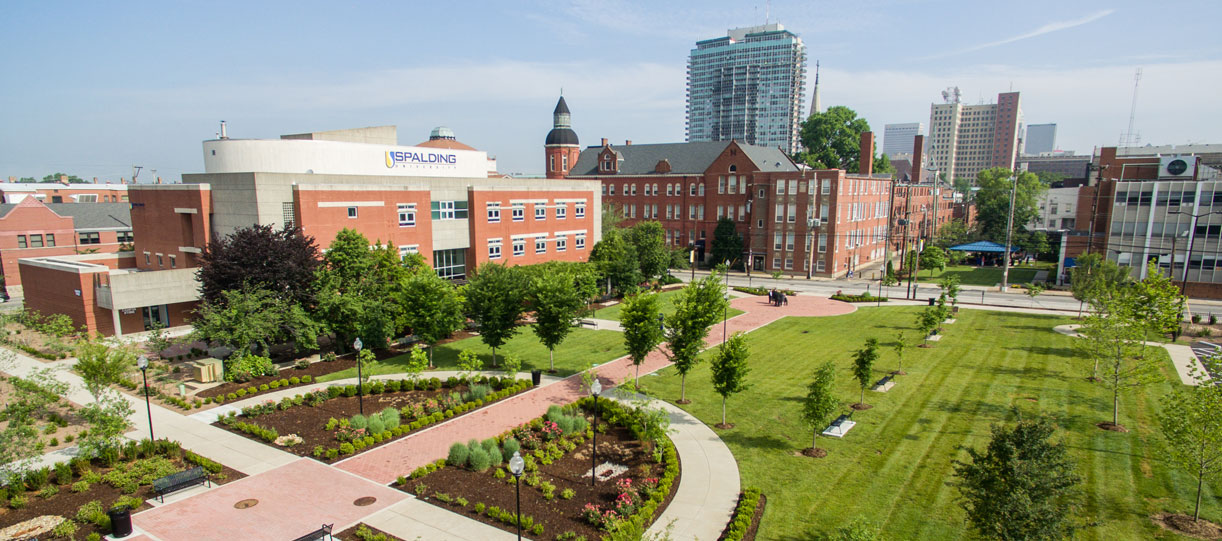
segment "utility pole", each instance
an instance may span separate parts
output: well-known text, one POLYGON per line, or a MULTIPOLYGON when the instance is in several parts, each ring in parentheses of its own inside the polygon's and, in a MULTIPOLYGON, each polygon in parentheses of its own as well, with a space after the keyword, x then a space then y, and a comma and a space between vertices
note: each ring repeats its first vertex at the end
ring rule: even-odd
POLYGON ((1018 176, 1016 175, 1011 177, 1012 185, 1012 190, 1008 215, 1007 226, 1005 252, 1003 255, 1004 266, 1003 273, 1003 280, 1001 288, 1002 293, 1008 291, 1008 275, 1010 267, 1012 231, 1014 216, 1014 210, 1017 188, 1018 176))
POLYGON ((905 186, 905 221, 903 233, 904 237, 903 242, 903 252, 901 255, 901 267, 906 267, 909 274, 908 285, 907 283, 905 298, 909 299, 913 298, 912 292, 913 280, 913 270, 911 266, 908 266, 909 242, 909 234, 908 229, 911 222, 911 199, 912 185, 905 186))

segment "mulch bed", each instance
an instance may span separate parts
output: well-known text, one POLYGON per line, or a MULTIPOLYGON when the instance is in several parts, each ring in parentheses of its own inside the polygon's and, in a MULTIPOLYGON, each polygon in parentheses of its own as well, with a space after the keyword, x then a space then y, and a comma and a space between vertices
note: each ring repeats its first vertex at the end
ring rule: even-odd
POLYGON ((862 411, 870 409, 874 407, 873 405, 861 403, 855 403, 850 406, 853 410, 862 411))
MULTIPOLYGON (((38 496, 37 492, 26 492, 28 504, 20 510, 15 510, 6 505, 0 509, 0 525, 13 525, 43 515, 55 515, 73 519, 81 506, 93 500, 99 500, 103 506, 103 510, 109 510, 123 494, 120 489, 115 488, 104 482, 92 483, 89 490, 78 493, 70 491, 70 485, 57 485, 60 493, 48 499, 38 496)), ((225 466, 222 472, 224 479, 212 475, 213 485, 231 483, 247 475, 225 466)), ((78 522, 79 528, 75 535, 75 539, 83 539, 93 531, 104 535, 110 532, 97 529, 93 524, 78 522)), ((145 500, 154 498, 151 485, 144 485, 133 495, 145 500)), ((171 459, 182 471, 196 466, 186 462, 182 458, 171 459)), ((99 466, 95 464, 93 469, 103 475, 112 469, 99 466)), ((137 509, 132 510, 133 514, 137 512, 152 507, 146 502, 137 509)), ((56 538, 47 533, 37 538, 46 540, 67 538, 56 538)), ((53 475, 48 484, 55 484, 53 475)), ((81 479, 74 476, 74 482, 81 479)))
MULTIPOLYGON (((321 376, 355 367, 356 363, 353 356, 339 357, 333 362, 319 362, 311 363, 309 367, 304 369, 298 369, 292 366, 281 369, 278 376, 263 376, 255 378, 243 383, 229 382, 201 391, 195 395, 200 398, 207 398, 225 394, 253 386, 257 388, 261 384, 265 384, 282 379, 287 379, 295 376, 299 378, 304 375, 309 375, 315 379, 321 376)), ((297 386, 306 386, 316 384, 312 382, 307 384, 303 383, 297 386)), ((285 387, 281 386, 277 391, 295 386, 285 387)), ((247 394, 244 398, 252 396, 247 394)))
POLYGON ((1222 539, 1222 526, 1204 519, 1194 521, 1192 516, 1184 514, 1161 513, 1151 516, 1152 520, 1162 528, 1168 530, 1197 539, 1210 540, 1222 539))
MULTIPOLYGON (((558 535, 571 531, 590 540, 599 539, 607 533, 589 524, 582 516, 582 509, 588 503, 600 504, 605 508, 613 506, 618 493, 614 482, 629 476, 635 485, 645 478, 662 478, 664 465, 653 462, 651 454, 626 428, 612 426, 603 434, 598 434, 598 463, 609 461, 629 467, 627 472, 608 480, 601 479, 592 488, 590 479, 581 477, 591 469, 591 441, 586 441, 550 465, 539 465, 540 478, 555 485, 556 498, 549 501, 544 499, 539 488, 524 484, 521 488, 521 513, 544 525, 544 535, 538 536, 525 532, 530 538, 553 539, 558 535), (560 495, 564 489, 574 489, 575 497, 566 501, 560 495)), ((452 467, 446 467, 397 488, 415 495, 416 485, 423 483, 427 488, 424 501, 508 532, 516 532, 516 528, 474 511, 475 503, 481 503, 510 511, 515 511, 515 487, 495 478, 492 470, 483 473, 452 467), (470 505, 463 507, 438 501, 435 496, 438 492, 468 499, 470 505)), ((680 483, 681 474, 674 479, 670 492, 659 507, 654 519, 669 505, 680 483)))
POLYGON ((1108 422, 1101 422, 1096 424, 1097 427, 1103 430, 1119 432, 1128 432, 1128 429, 1121 425, 1108 422))
POLYGON ((826 449, 822 448, 807 448, 800 451, 801 455, 808 457, 815 458, 822 458, 826 457, 828 453, 826 449))
MULTIPOLYGON (((358 397, 345 397, 341 396, 326 401, 317 406, 301 405, 249 418, 238 416, 239 420, 274 429, 282 436, 296 434, 305 441, 301 444, 281 449, 299 456, 311 457, 315 446, 320 445, 326 448, 337 447, 342 443, 335 438, 336 432, 324 429, 329 419, 349 419, 360 412, 360 402, 358 397)), ((470 388, 466 385, 459 385, 453 388, 442 388, 436 391, 418 390, 364 395, 364 412, 367 417, 389 407, 400 409, 411 404, 418 404, 453 392, 464 393, 470 388)), ((261 443, 271 444, 217 421, 213 425, 261 443)), ((416 431, 404 432, 400 437, 389 439, 365 448, 362 452, 397 440, 434 425, 430 424, 416 431)), ((342 455, 330 461, 323 457, 313 457, 328 464, 355 455, 342 455)), ((450 419, 484 409, 478 408, 454 416, 450 419)), ((412 420, 402 415, 401 424, 406 425, 412 420)), ((496 402, 490 402, 485 398, 485 407, 496 402)))
MULTIPOLYGON (((761 493, 759 497, 758 503, 749 528, 742 538, 743 541, 755 541, 761 521, 765 510, 767 499, 766 495, 761 493)), ((725 539, 728 532, 729 525, 727 525, 727 531, 723 533, 719 540, 720 541, 725 539)))
POLYGON ((333 535, 333 538, 344 541, 361 541, 361 538, 357 537, 356 533, 362 526, 369 530, 375 537, 375 539, 380 539, 384 538, 387 541, 405 541, 403 539, 367 525, 363 523, 357 523, 359 524, 333 535))

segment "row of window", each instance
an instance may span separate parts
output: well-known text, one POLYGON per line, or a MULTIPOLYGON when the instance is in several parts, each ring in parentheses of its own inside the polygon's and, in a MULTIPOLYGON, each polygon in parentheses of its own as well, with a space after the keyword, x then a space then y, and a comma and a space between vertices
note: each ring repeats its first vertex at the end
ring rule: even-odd
MULTIPOLYGON (((55 235, 51 233, 44 234, 17 235, 17 248, 32 248, 55 247, 56 243, 55 235)), ((100 233, 96 232, 83 232, 78 234, 78 244, 84 245, 93 244, 101 244, 100 233)), ((131 243, 135 240, 132 231, 120 231, 116 233, 117 242, 122 243, 131 243)))
MULTIPOLYGON (((164 261, 164 255, 160 253, 156 254, 157 263, 159 268, 165 268, 164 261)), ((176 268, 176 255, 169 255, 170 269, 176 268)), ((150 252, 145 252, 143 253, 146 265, 151 265, 151 256, 150 252)))
MULTIPOLYGON (((680 183, 666 184, 666 196, 683 196, 683 189, 680 183)), ((689 196, 705 196, 705 189, 703 183, 693 183, 689 185, 689 196)), ((648 196, 660 196, 661 192, 658 184, 645 184, 643 190, 643 195, 648 196)), ((622 186, 622 195, 627 196, 633 196, 637 195, 637 185, 624 183, 622 186)), ((602 195, 616 196, 616 184, 607 183, 602 185, 602 195)))
MULTIPOLYGON (((502 258, 502 241, 498 239, 492 239, 487 242, 489 259, 497 260, 502 258)), ((524 256, 526 252, 526 238, 512 239, 512 255, 516 257, 524 256)), ((536 237, 534 241, 535 254, 546 254, 548 250, 548 240, 543 237, 536 237)), ((555 252, 566 252, 568 243, 567 236, 561 235, 555 238, 555 252)), ((586 246, 586 235, 579 234, 574 237, 574 249, 579 250, 584 250, 586 246)))
MULTIPOLYGON (((487 219, 489 223, 499 223, 501 219, 501 211, 503 207, 500 202, 487 202, 487 219)), ((525 203, 514 203, 510 206, 512 221, 517 222, 525 221, 525 203)), ((555 213, 555 219, 560 220, 567 219, 568 202, 558 202, 554 205, 555 213)), ((543 204, 534 204, 534 220, 539 221, 547 219, 547 206, 543 204)), ((581 219, 586 217, 586 206, 584 202, 577 202, 574 207, 574 218, 581 219)))

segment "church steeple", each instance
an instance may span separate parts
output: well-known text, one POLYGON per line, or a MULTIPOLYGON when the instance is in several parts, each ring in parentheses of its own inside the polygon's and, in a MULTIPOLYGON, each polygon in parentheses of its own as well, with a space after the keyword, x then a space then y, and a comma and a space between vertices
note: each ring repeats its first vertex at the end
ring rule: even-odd
POLYGON ((816 70, 812 101, 810 112, 811 117, 816 113, 821 111, 821 107, 819 85, 819 61, 816 59, 816 70))
POLYGON ((545 168, 547 178, 565 178, 576 161, 580 152, 579 141, 576 133, 571 127, 571 114, 565 99, 561 95, 553 112, 553 128, 547 135, 545 142, 546 163, 545 168))

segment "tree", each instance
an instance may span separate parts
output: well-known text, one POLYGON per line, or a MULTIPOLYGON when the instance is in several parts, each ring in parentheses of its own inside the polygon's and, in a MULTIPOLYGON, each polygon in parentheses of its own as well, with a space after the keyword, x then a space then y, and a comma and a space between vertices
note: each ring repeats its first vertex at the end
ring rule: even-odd
POLYGON ((938 285, 944 295, 950 300, 952 305, 956 303, 959 294, 961 290, 960 285, 961 281, 958 275, 952 274, 948 274, 939 280, 938 285))
POLYGON ((947 253, 941 248, 932 244, 927 246, 921 251, 920 258, 920 266, 930 271, 931 277, 934 269, 944 269, 947 262, 947 253))
MULTIPOLYGON (((57 171, 56 173, 47 175, 43 177, 40 183, 57 183, 61 181, 61 178, 66 176, 69 183, 85 183, 85 180, 75 175, 68 175, 57 171)), ((31 177, 29 180, 33 180, 31 177)))
POLYGON ((460 373, 467 377, 473 377, 482 369, 483 363, 476 352, 468 350, 463 350, 458 354, 457 361, 457 366, 460 373))
POLYGON ((618 206, 612 202, 603 202, 601 214, 602 230, 605 237, 608 233, 619 229, 619 225, 624 221, 624 209, 622 205, 618 206))
POLYGON ((881 174, 892 174, 896 172, 895 168, 892 164, 887 154, 884 153, 874 160, 872 169, 874 173, 881 174))
POLYGON ((846 106, 832 106, 824 112, 814 112, 801 126, 801 143, 806 150, 798 155, 796 161, 800 161, 818 169, 840 169, 854 173, 858 172, 861 134, 871 129, 868 123, 864 118, 858 118, 856 112, 846 106))
POLYGON ((639 368, 649 353, 653 351, 662 340, 662 331, 660 327, 660 312, 657 294, 646 293, 629 296, 624 299, 624 306, 620 316, 620 321, 623 331, 625 346, 636 369, 636 383, 639 389, 639 368))
POLYGON ((743 238, 738 232, 734 222, 728 218, 724 217, 719 219, 713 234, 711 253, 712 261, 721 263, 729 260, 733 266, 743 255, 743 238))
POLYGON ((1055 183, 1060 182, 1067 178, 1067 175, 1060 173, 1049 171, 1039 171, 1035 173, 1041 182, 1050 186, 1055 183))
POLYGON ((691 283, 682 289, 674 303, 675 311, 666 321, 667 355, 681 376, 681 396, 678 403, 683 404, 688 403, 685 394, 686 376, 700 360, 700 352, 704 349, 709 327, 726 308, 725 287, 716 273, 691 283))
POLYGON ((1014 237, 1018 240, 1015 243, 1019 248, 1028 253, 1038 257, 1049 253, 1051 249, 1047 234, 1042 231, 1030 231, 1022 235, 1014 237))
POLYGON ((553 274, 535 277, 531 288, 530 303, 535 313, 535 324, 532 330, 549 352, 549 372, 554 372, 554 349, 569 335, 585 304, 586 296, 575 286, 572 276, 565 274, 553 274))
POLYGON ((268 290, 278 297, 290 298, 296 304, 309 306, 313 300, 314 273, 320 264, 318 249, 312 237, 304 236, 299 229, 286 228, 278 231, 267 225, 255 225, 248 228, 242 228, 225 237, 215 238, 203 250, 196 275, 204 302, 223 302, 222 292, 247 287, 268 290))
POLYGON ((383 347, 405 324, 403 305, 394 301, 402 297, 402 286, 410 274, 395 251, 391 254, 380 243, 372 248, 366 237, 357 231, 345 228, 338 232, 324 257, 325 265, 317 274, 317 313, 335 335, 338 344, 348 344, 358 336, 368 348, 383 347))
POLYGON ((826 361, 816 369, 813 380, 807 387, 808 392, 803 402, 801 417, 813 430, 811 453, 812 457, 817 451, 817 436, 826 425, 830 416, 834 414, 839 405, 839 401, 834 397, 834 390, 835 368, 832 362, 826 361))
POLYGON ((1178 467, 1196 476, 1198 483, 1193 517, 1194 521, 1199 519, 1203 482, 1208 479, 1217 479, 1222 472, 1222 387, 1207 381, 1198 381, 1198 385, 1178 388, 1163 397, 1163 407, 1158 415, 1163 436, 1168 445, 1169 456, 1178 467))
POLYGON ((247 288, 223 291, 218 301, 204 301, 197 308, 192 322, 195 337, 206 342, 221 344, 233 348, 235 355, 240 357, 250 353, 256 345, 265 353, 274 344, 292 341, 298 349, 316 347, 320 326, 308 316, 303 308, 288 298, 276 297, 270 290, 247 288))
POLYGON ((975 239, 972 233, 962 220, 954 220, 939 229, 934 239, 934 244, 942 248, 947 249, 954 246, 970 242, 975 239))
MULTIPOLYGON (((997 242, 1004 242, 1009 218, 1011 193, 1014 184, 1011 178, 1015 173, 1005 168, 993 168, 980 171, 977 180, 979 189, 975 194, 974 199, 977 210, 977 229, 983 238, 997 242)), ((1038 204, 1040 197, 1048 188, 1034 174, 1023 172, 1017 175, 1018 185, 1014 203, 1013 222, 1016 238, 1021 238, 1026 231, 1025 227, 1038 217, 1038 204)))
MULTIPOLYGON (((40 369, 29 374, 24 378, 14 376, 6 379, 12 390, 0 410, 0 419, 5 420, 5 426, 0 431, 0 472, 7 474, 22 473, 27 469, 31 461, 42 453, 43 446, 38 437, 37 420, 47 418, 51 406, 59 403, 68 394, 69 386, 58 378, 52 369, 40 369)), ((15 355, 4 349, 0 354, 0 369, 11 369, 6 366, 15 355)))
POLYGON ((591 249, 590 262, 596 265, 602 275, 609 279, 613 288, 623 294, 629 294, 635 291, 642 280, 635 247, 626 238, 627 234, 620 230, 612 230, 608 232, 604 229, 604 237, 591 249))
POLYGON ((904 333, 900 332, 898 335, 894 350, 897 356, 898 364, 898 368, 895 373, 897 375, 903 375, 907 374, 902 370, 902 363, 904 354, 908 346, 905 339, 904 333))
POLYGON ((713 357, 711 366, 714 391, 722 396, 722 421, 718 428, 733 428, 726 421, 726 403, 728 396, 750 388, 745 379, 750 371, 748 364, 749 353, 744 333, 737 332, 720 346, 717 354, 713 357))
POLYGON ((928 338, 938 327, 942 321, 940 312, 934 307, 927 307, 917 314, 916 323, 917 329, 922 333, 923 339, 922 346, 928 347, 928 338))
POLYGON ((429 366, 431 362, 428 356, 421 347, 413 347, 409 354, 405 371, 409 379, 415 384, 421 375, 429 366))
POLYGON ((1063 442, 1050 442, 1055 428, 1047 420, 1021 421, 1012 428, 995 425, 991 427, 992 437, 984 452, 968 447, 969 462, 954 461, 958 489, 963 497, 962 505, 972 526, 985 538, 1006 540, 1059 539, 1072 537, 1073 525, 1070 519, 1075 505, 1076 487, 1081 480, 1063 442))
POLYGON ((859 409, 865 409, 864 396, 864 392, 871 382, 873 377, 873 366, 879 355, 878 350, 878 340, 874 338, 869 338, 862 349, 858 350, 854 355, 854 376, 859 382, 861 389, 861 398, 859 402, 859 409))
POLYGON ((1122 267, 1098 254, 1090 253, 1078 257, 1070 275, 1071 289, 1074 298, 1080 301, 1079 319, 1081 316, 1082 306, 1097 294, 1099 288, 1114 289, 1129 279, 1129 270, 1122 267))
POLYGON ((518 321, 524 310, 521 294, 525 288, 519 270, 494 263, 485 263, 477 268, 470 278, 466 288, 466 300, 467 310, 471 319, 478 324, 481 340, 492 349, 492 365, 497 367, 496 350, 518 333, 518 321))
POLYGON ((1044 287, 1039 284, 1033 283, 1027 285, 1025 293, 1031 300, 1032 304, 1034 305, 1035 298, 1039 296, 1044 291, 1044 287))
POLYGON ((1179 330, 1186 303, 1185 298, 1171 279, 1161 272, 1156 262, 1150 261, 1147 267, 1146 277, 1130 286, 1134 299, 1131 305, 1137 312, 1130 317, 1141 326, 1144 341, 1149 341, 1151 333, 1160 334, 1173 334, 1179 330))
POLYGON ((128 419, 134 412, 130 402, 124 397, 113 391, 107 391, 95 398, 95 402, 81 407, 77 412, 87 422, 88 430, 77 440, 83 456, 95 456, 102 450, 114 447, 120 443, 128 425, 128 419))
POLYGON ((371 348, 361 348, 355 357, 361 368, 358 372, 359 379, 358 384, 363 386, 368 382, 372 375, 372 371, 373 365, 376 361, 376 356, 371 348))
POLYGON ((1157 362, 1137 354, 1140 348, 1142 325, 1131 317, 1137 313, 1132 304, 1138 301, 1128 288, 1105 288, 1097 290, 1092 304, 1094 311, 1080 330, 1085 338, 1084 344, 1079 345, 1095 362, 1096 377, 1099 364, 1103 364, 1104 372, 1100 380, 1113 394, 1113 418, 1111 422, 1113 427, 1122 428, 1118 422, 1119 399, 1122 391, 1161 381, 1162 377, 1157 362))
POLYGON ((466 319, 463 313, 464 299, 455 286, 432 271, 415 272, 404 281, 400 302, 403 312, 405 325, 421 341, 429 345, 429 366, 433 367, 433 355, 436 343, 450 336, 462 327, 466 319))
POLYGON ((965 202, 972 202, 974 191, 974 184, 971 178, 956 178, 953 182, 953 187, 954 191, 962 195, 965 202))
POLYGON ((660 223, 656 221, 644 221, 636 224, 628 231, 629 239, 635 249, 641 275, 647 280, 662 276, 667 272, 670 255, 664 237, 665 231, 660 223))
POLYGON ((136 365, 135 353, 128 346, 111 347, 99 336, 97 340, 83 339, 77 346, 76 351, 77 361, 73 368, 81 377, 85 385, 86 390, 97 400, 103 391, 112 385, 120 382, 136 365))

